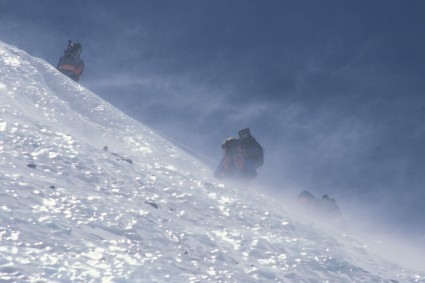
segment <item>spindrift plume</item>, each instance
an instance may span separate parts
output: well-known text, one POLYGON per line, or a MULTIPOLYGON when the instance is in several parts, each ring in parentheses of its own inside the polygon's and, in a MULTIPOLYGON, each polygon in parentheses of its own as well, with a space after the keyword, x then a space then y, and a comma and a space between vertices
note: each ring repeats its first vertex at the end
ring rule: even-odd
POLYGON ((425 282, 425 273, 412 270, 374 253, 363 243, 342 232, 320 224, 263 195, 244 187, 223 184, 214 179, 210 169, 145 126, 133 120, 41 59, 34 58, 12 46, 0 42, 0 202, 0 252, 0 281, 5 282, 358 282, 425 282))

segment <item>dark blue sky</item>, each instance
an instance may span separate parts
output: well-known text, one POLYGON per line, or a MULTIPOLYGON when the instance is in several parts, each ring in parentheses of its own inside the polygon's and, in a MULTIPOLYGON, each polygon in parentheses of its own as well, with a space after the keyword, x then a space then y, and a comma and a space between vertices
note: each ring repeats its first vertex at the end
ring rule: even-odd
POLYGON ((55 0, 33 1, 15 1, 1 0, 0 5, 0 40, 18 47, 55 65, 69 38, 81 42, 86 68, 80 83, 138 120, 216 162, 221 158, 221 141, 247 126, 266 150, 266 165, 259 170, 258 182, 265 184, 275 192, 309 190, 319 195, 329 193, 349 209, 351 201, 373 207, 378 216, 388 222, 424 232, 425 194, 425 96, 425 1, 343 0, 306 1, 302 0, 260 1, 239 0, 147 1, 61 1, 55 0))

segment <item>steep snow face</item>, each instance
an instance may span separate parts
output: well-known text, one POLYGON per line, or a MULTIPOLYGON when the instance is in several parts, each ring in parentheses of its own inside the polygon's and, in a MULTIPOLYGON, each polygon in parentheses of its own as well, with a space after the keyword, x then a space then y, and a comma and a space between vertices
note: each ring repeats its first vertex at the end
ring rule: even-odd
POLYGON ((216 183, 207 167, 157 135, 150 129, 131 119, 86 89, 59 73, 47 63, 4 43, 0 43, 0 234, 0 281, 5 282, 294 282, 425 282, 424 273, 407 270, 372 253, 362 243, 286 210, 265 196, 241 186, 232 186, 216 183))

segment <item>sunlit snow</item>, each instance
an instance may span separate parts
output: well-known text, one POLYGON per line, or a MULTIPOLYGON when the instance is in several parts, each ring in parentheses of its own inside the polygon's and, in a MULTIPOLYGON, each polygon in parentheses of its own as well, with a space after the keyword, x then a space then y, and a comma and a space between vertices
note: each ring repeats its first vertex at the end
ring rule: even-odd
POLYGON ((34 58, 12 46, 0 42, 0 221, 0 282, 425 282, 425 273, 401 266, 373 252, 362 242, 340 231, 316 223, 253 189, 242 186, 222 184, 213 179, 211 169, 161 137, 153 130, 133 120, 85 88, 64 76, 43 60, 34 58))

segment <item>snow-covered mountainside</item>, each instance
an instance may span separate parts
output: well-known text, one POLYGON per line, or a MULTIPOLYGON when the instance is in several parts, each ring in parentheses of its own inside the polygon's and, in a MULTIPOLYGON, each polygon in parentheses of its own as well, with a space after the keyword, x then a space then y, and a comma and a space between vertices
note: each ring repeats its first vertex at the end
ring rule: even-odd
POLYGON ((349 236, 311 221, 256 192, 238 185, 226 185, 216 182, 208 168, 194 158, 159 136, 152 130, 133 120, 83 87, 64 76, 43 60, 34 58, 12 46, 0 43, 0 254, 0 282, 425 282, 425 273, 408 270, 373 253, 365 245, 349 236))

